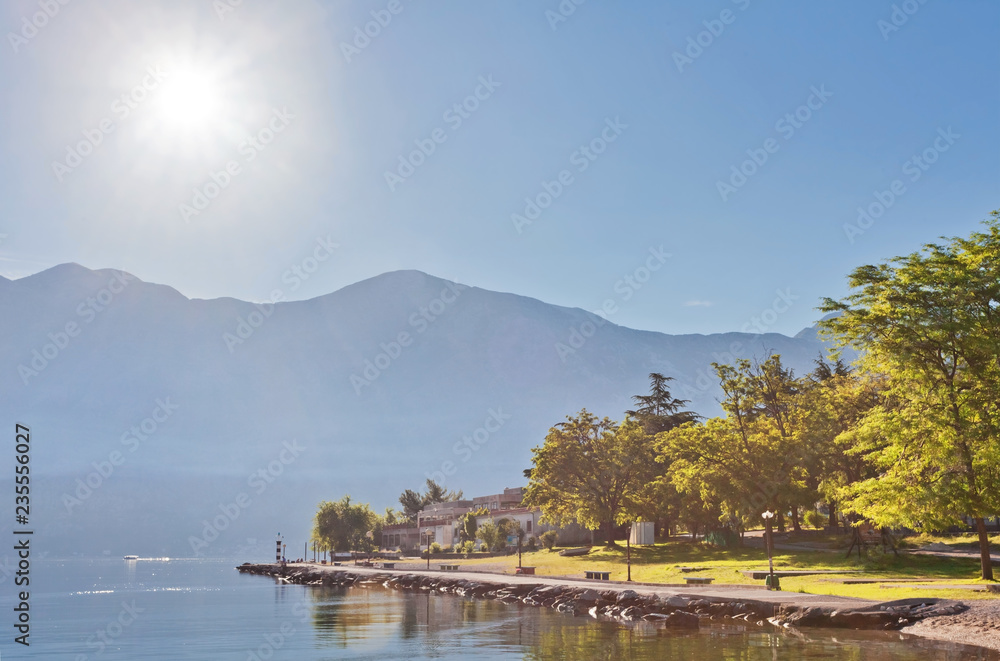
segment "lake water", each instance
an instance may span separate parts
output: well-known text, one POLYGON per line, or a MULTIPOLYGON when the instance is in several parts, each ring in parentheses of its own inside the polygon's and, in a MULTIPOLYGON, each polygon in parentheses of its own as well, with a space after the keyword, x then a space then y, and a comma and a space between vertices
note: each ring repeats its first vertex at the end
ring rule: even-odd
POLYGON ((1000 655, 982 649, 916 640, 896 634, 860 634, 853 632, 811 632, 803 635, 735 625, 706 627, 697 633, 671 631, 644 624, 633 626, 561 614, 553 610, 438 594, 397 592, 375 588, 332 589, 280 584, 267 577, 239 575, 235 570, 236 560, 36 560, 32 565, 30 648, 13 642, 13 578, 7 577, 0 587, 5 618, 0 659, 92 660, 191 659, 247 661, 261 659, 439 659, 444 661, 466 659, 719 659, 930 660, 1000 659, 1000 655))

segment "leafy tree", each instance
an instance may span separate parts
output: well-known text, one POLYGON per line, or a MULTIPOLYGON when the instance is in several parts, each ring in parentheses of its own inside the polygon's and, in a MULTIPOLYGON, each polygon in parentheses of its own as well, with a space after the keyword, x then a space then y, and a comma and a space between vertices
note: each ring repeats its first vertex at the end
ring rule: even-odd
POLYGON ((468 541, 477 539, 477 524, 476 517, 488 512, 484 508, 480 508, 480 510, 468 512, 461 517, 459 521, 459 534, 461 541, 468 541))
POLYGON ((548 530, 540 535, 539 538, 544 547, 550 551, 554 548, 558 540, 558 532, 555 530, 548 530))
POLYGON ((399 501, 403 509, 403 513, 408 520, 412 521, 417 518, 417 514, 430 504, 455 501, 463 499, 463 491, 449 491, 431 479, 427 479, 425 492, 421 494, 408 488, 399 496, 399 501))
POLYGON ((399 501, 403 509, 403 512, 406 518, 411 521, 416 520, 418 513, 424 508, 425 503, 422 495, 410 489, 406 489, 399 497, 399 501))
POLYGON ((586 528, 595 529, 603 525, 607 533, 607 545, 613 545, 613 526, 633 521, 653 508, 654 489, 658 468, 653 447, 638 421, 628 418, 620 425, 606 418, 600 420, 584 409, 575 417, 570 417, 550 429, 542 446, 533 448, 532 466, 524 501, 526 505, 541 508, 543 521, 558 525, 575 520, 586 528))
POLYGON ((333 502, 327 501, 320 502, 313 523, 312 538, 325 550, 340 552, 355 550, 367 551, 374 550, 376 543, 374 532, 380 520, 380 516, 365 503, 352 503, 349 495, 345 495, 341 500, 333 502), (371 532, 371 538, 367 535, 371 532))
POLYGON ((683 424, 697 420, 699 416, 695 412, 680 410, 689 401, 674 398, 668 389, 667 384, 674 379, 655 372, 649 374, 650 384, 650 394, 632 396, 633 401, 638 405, 635 411, 626 411, 626 415, 633 417, 641 424, 648 435, 653 436, 661 432, 670 430, 683 424))
POLYGON ((501 529, 496 522, 491 519, 478 526, 477 538, 481 540, 486 548, 485 550, 494 551, 502 550, 506 545, 506 531, 501 529))
POLYGON ((847 507, 881 525, 905 525, 926 530, 960 524, 965 516, 973 519, 979 538, 982 578, 993 578, 985 519, 1000 514, 1000 342, 1000 212, 994 212, 984 231, 926 246, 919 252, 853 270, 848 279, 853 292, 841 302, 826 298, 821 309, 839 314, 822 322, 823 329, 842 344, 859 349, 863 367, 886 378, 889 398, 866 414, 857 429, 857 449, 880 473, 852 487, 847 507))
POLYGON ((715 517, 716 527, 721 519, 740 531, 747 522, 759 522, 761 512, 766 508, 781 513, 785 506, 796 506, 809 499, 806 481, 809 449, 800 441, 799 385, 791 371, 783 367, 779 355, 773 355, 761 364, 739 359, 736 366, 713 364, 725 395, 721 405, 726 415, 682 426, 658 435, 659 461, 670 465, 669 478, 682 496, 685 511, 697 530, 698 522, 715 517))
POLYGON ((839 359, 833 366, 820 359, 816 368, 802 383, 802 440, 812 451, 808 480, 810 488, 815 489, 828 505, 830 512, 829 525, 836 527, 838 503, 848 486, 865 479, 876 477, 877 473, 871 464, 855 451, 857 437, 855 431, 858 423, 865 414, 884 399, 884 379, 864 372, 850 370, 839 359))

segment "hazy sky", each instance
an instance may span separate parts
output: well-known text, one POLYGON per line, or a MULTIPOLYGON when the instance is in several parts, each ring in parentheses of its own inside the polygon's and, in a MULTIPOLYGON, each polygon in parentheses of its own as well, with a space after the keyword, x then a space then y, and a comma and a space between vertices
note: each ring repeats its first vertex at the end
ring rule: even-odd
POLYGON ((313 297, 386 271, 409 268, 487 288, 529 295, 553 303, 596 310, 609 297, 617 302, 616 324, 671 333, 738 330, 784 295, 768 329, 791 334, 813 321, 818 297, 845 294, 844 275, 856 265, 907 252, 942 234, 967 234, 996 207, 1000 149, 997 34, 1000 4, 989 1, 689 2, 509 1, 467 3, 420 0, 345 2, 14 0, 2 4, 0 60, 0 274, 19 278, 62 262, 124 269, 193 297, 263 300, 278 286, 290 300, 313 297), (338 244, 329 260, 312 262, 318 239, 338 244), (287 275, 317 265, 307 279, 287 275), (878 216, 859 220, 858 206, 878 216))

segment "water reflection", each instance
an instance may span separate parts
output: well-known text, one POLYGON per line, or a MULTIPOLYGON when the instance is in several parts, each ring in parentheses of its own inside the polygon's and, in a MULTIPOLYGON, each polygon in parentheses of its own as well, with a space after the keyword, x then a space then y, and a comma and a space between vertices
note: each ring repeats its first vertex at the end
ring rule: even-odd
POLYGON ((374 587, 342 588, 329 587, 307 589, 316 652, 348 649, 355 654, 392 658, 483 659, 518 658, 532 661, 592 659, 606 660, 687 659, 767 660, 818 659, 861 661, 911 660, 916 661, 997 661, 1000 654, 978 648, 925 641, 894 633, 813 631, 804 633, 747 625, 713 623, 697 632, 673 630, 648 623, 630 624, 565 615, 549 609, 463 598, 432 592, 400 592, 374 587))

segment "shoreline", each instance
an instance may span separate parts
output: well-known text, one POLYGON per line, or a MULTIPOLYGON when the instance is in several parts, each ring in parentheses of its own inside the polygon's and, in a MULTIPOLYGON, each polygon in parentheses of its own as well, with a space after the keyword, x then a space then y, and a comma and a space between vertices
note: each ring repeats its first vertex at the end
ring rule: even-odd
POLYGON ((265 575, 294 584, 334 586, 377 585, 399 590, 435 590, 462 596, 520 602, 580 616, 605 616, 628 622, 641 620, 678 628, 697 629, 701 620, 737 620, 762 627, 884 630, 1000 651, 1000 601, 971 605, 948 599, 907 599, 885 602, 855 598, 719 586, 686 587, 677 585, 618 582, 532 575, 512 575, 467 571, 444 571, 420 569, 384 569, 347 565, 337 567, 315 563, 290 563, 283 567, 273 563, 245 563, 235 568, 242 573, 265 575))

